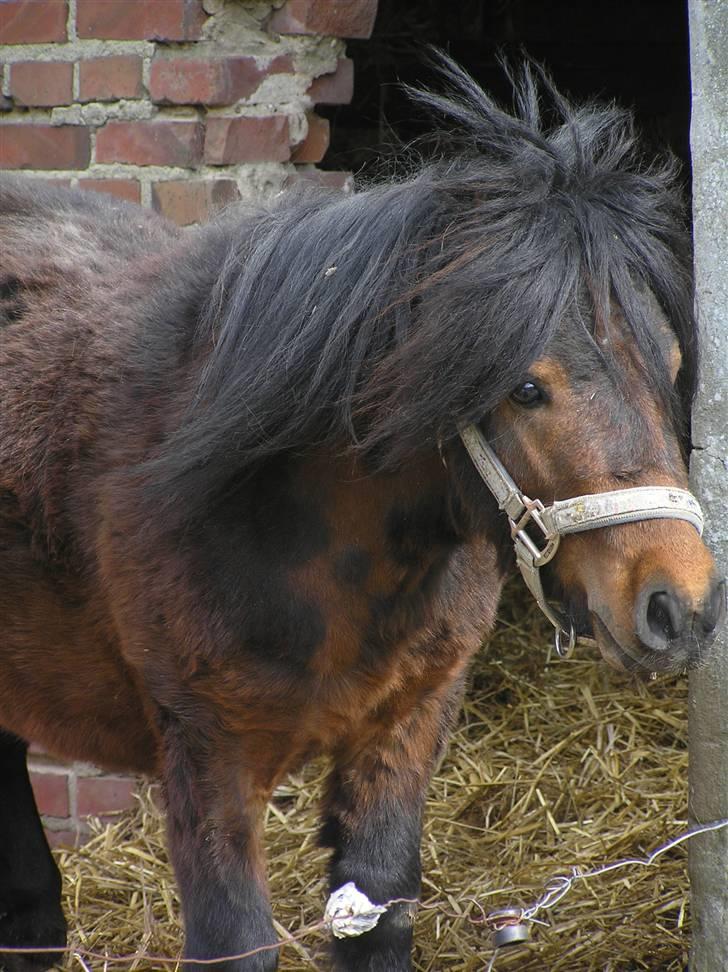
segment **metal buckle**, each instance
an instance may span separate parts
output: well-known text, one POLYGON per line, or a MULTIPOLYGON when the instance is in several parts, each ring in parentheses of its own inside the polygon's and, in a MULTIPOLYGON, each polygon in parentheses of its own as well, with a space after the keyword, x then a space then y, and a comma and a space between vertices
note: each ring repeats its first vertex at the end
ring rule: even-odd
POLYGON ((509 518, 511 534, 515 547, 517 564, 527 585, 543 612, 554 627, 554 645, 557 655, 562 658, 568 658, 572 653, 577 640, 573 623, 569 620, 569 630, 565 628, 560 614, 551 608, 546 601, 541 584, 539 570, 553 558, 560 544, 561 535, 546 528, 541 515, 545 508, 539 499, 532 500, 521 493, 519 499, 523 508, 517 519, 509 518), (530 521, 534 523, 542 535, 544 543, 541 547, 525 530, 530 521))
POLYGON ((523 494, 521 498, 524 510, 516 521, 509 517, 512 540, 526 549, 534 566, 539 567, 549 562, 554 556, 557 550, 561 539, 559 533, 552 533, 544 524, 540 514, 545 510, 544 504, 538 499, 532 500, 523 494), (524 529, 532 521, 540 531, 545 542, 543 547, 539 547, 524 529))

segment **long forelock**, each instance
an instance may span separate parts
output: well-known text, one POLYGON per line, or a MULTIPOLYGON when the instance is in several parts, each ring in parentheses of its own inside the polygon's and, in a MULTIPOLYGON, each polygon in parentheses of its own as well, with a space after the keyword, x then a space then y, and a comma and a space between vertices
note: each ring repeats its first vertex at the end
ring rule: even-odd
MULTIPOLYGON (((206 501, 230 476, 282 452, 322 445, 362 450, 374 466, 396 466, 413 453, 455 435, 458 428, 495 407, 554 338, 560 321, 588 278, 598 306, 616 298, 659 387, 661 378, 648 321, 629 287, 636 277, 652 290, 679 338, 684 360, 688 398, 694 377, 694 329, 678 198, 671 166, 646 168, 639 159, 629 114, 613 106, 572 108, 547 79, 527 67, 515 85, 517 113, 505 113, 459 68, 447 63, 450 96, 419 92, 418 100, 456 125, 452 157, 422 165, 415 175, 347 197, 319 194, 281 199, 273 209, 243 219, 227 217, 228 251, 196 336, 196 354, 206 361, 186 419, 149 467, 152 478, 206 501), (547 110, 539 105, 539 90, 546 98, 547 110)), ((204 232, 197 245, 204 261, 204 232)))

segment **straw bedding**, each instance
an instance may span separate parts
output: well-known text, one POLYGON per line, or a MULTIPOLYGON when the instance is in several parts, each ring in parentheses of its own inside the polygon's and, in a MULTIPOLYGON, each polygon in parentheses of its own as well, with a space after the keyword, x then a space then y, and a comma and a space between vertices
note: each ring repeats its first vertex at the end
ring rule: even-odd
MULTIPOLYGON (((503 606, 499 627, 477 663, 461 722, 446 758, 431 786, 423 844, 423 902, 442 906, 420 912, 416 926, 415 968, 420 972, 442 970, 485 971, 493 955, 488 928, 471 920, 497 907, 532 905, 549 879, 577 865, 586 870, 630 855, 640 856, 686 828, 687 777, 686 716, 687 679, 681 677, 642 685, 610 671, 590 650, 578 649, 574 659, 562 662, 547 651, 550 634, 519 588, 511 588, 503 606)), ((531 944, 497 952, 494 969, 551 972, 680 972, 686 966, 689 935, 686 851, 684 846, 665 853, 653 867, 626 868, 577 884, 552 910, 539 914, 549 925, 534 926, 531 944)), ((93 839, 80 850, 59 852, 72 944, 111 955, 134 953, 178 957, 182 937, 174 881, 166 859, 162 816, 148 787, 140 795, 138 809, 105 827, 97 825, 93 839)), ((277 791, 266 815, 269 867, 275 916, 282 934, 320 921, 326 899, 325 853, 316 846, 317 799, 326 766, 317 762, 277 791)), ((281 952, 281 970, 325 969, 326 934, 317 929, 298 945, 286 945, 281 952)), ((108 968, 162 969, 149 957, 130 964, 108 963, 108 968)), ((80 962, 70 957, 65 968, 80 972, 80 962)))

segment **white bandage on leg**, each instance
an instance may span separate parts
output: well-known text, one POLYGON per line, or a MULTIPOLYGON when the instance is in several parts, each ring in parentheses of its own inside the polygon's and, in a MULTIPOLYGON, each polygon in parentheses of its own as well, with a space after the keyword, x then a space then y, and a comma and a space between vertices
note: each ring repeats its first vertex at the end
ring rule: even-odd
POLYGON ((356 937, 371 930, 377 925, 380 915, 388 911, 385 906, 373 904, 366 895, 359 891, 354 882, 348 882, 330 895, 325 909, 324 920, 331 930, 332 934, 337 938, 356 937))

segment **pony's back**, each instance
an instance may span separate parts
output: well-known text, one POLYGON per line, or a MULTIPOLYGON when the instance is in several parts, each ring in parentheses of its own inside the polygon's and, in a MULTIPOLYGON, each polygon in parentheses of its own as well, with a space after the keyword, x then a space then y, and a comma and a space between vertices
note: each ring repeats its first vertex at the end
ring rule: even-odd
POLYGON ((86 450, 85 441, 94 434, 102 396, 108 395, 108 375, 119 372, 124 343, 140 314, 132 298, 136 282, 157 261, 162 264, 182 232, 152 212, 93 193, 54 188, 24 178, 0 178, 0 498, 14 497, 43 534, 42 547, 52 547, 49 537, 51 511, 63 506, 63 478, 57 470, 75 468, 86 450))
POLYGON ((16 269, 22 272, 21 260, 32 268, 34 255, 48 253, 64 266, 73 261, 78 272, 95 257, 112 256, 133 260, 146 251, 166 246, 181 234, 179 229, 156 213, 118 199, 93 192, 60 188, 22 177, 2 176, 0 180, 0 281, 6 283, 7 276, 16 269))

